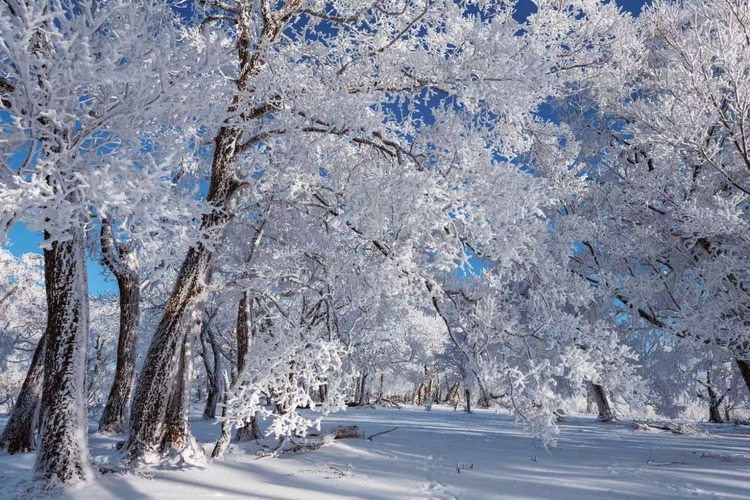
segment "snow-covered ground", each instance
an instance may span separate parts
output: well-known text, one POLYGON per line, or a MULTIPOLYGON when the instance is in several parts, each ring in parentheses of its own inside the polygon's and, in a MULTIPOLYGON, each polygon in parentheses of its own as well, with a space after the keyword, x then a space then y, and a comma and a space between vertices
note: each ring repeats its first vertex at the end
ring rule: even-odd
MULTIPOLYGON (((340 441, 320 450, 273 458, 260 458, 234 445, 223 461, 215 461, 204 466, 178 469, 161 468, 128 475, 109 474, 69 496, 74 499, 139 498, 175 499, 236 498, 284 499, 360 498, 375 499, 449 498, 602 499, 658 499, 696 497, 750 498, 750 427, 705 425, 709 435, 679 435, 657 431, 634 431, 629 423, 601 424, 588 417, 574 417, 562 425, 557 447, 547 451, 507 415, 482 410, 470 415, 435 406, 431 412, 416 408, 390 409, 351 409, 326 419, 323 430, 339 424, 357 425, 368 435, 398 427, 369 441, 360 438, 340 441)), ((0 498, 12 498, 33 464, 33 454, 10 456, 0 454, 0 498)), ((117 439, 91 435, 92 457, 99 462, 114 459, 112 448, 117 439)), ((211 451, 219 426, 196 419, 193 427, 197 438, 211 451)))

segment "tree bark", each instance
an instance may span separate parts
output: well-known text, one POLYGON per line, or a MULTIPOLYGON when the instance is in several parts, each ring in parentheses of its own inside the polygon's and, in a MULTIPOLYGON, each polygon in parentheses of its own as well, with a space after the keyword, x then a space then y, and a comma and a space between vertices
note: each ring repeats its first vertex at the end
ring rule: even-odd
POLYGON ((467 387, 464 392, 466 401, 465 409, 466 413, 472 413, 471 406, 471 396, 470 391, 467 387))
POLYGON ((750 392, 750 362, 736 357, 735 361, 738 368, 745 384, 750 392))
POLYGON ((84 230, 82 226, 71 228, 68 232, 69 240, 51 243, 51 248, 44 251, 45 271, 45 280, 48 308, 44 362, 44 378, 41 404, 42 422, 34 476, 38 480, 63 484, 74 484, 87 481, 93 477, 89 461, 87 446, 86 400, 84 396, 86 361, 86 348, 89 314, 87 274, 84 241, 84 230))
POLYGON ((725 423, 724 415, 722 413, 722 406, 725 400, 725 396, 720 395, 713 385, 711 378, 711 369, 706 370, 706 382, 703 384, 707 391, 709 403, 709 422, 714 423, 725 423))
POLYGON ((222 379, 222 368, 221 355, 216 340, 215 333, 209 325, 204 325, 201 331, 201 342, 203 349, 203 356, 204 364, 207 376, 207 399, 202 418, 206 420, 211 420, 215 419, 217 406, 219 401, 222 397, 224 390, 222 379))
POLYGON ((443 402, 445 403, 452 404, 458 399, 459 383, 457 382, 450 386, 447 390, 446 396, 443 402))
MULTIPOLYGON (((237 356, 238 376, 245 370, 247 357, 252 341, 253 333, 250 327, 249 302, 248 293, 244 292, 238 306, 237 325, 236 324, 237 338, 237 356)), ((237 442, 250 441, 260 439, 262 436, 259 429, 257 415, 245 419, 243 425, 237 429, 235 439, 237 442)))
POLYGON ((187 332, 182 319, 198 296, 204 293, 208 267, 211 259, 211 254, 203 245, 189 250, 180 270, 175 286, 148 350, 138 382, 132 404, 129 437, 126 447, 126 459, 131 462, 150 461, 163 452, 165 421, 167 413, 167 404, 174 389, 175 381, 180 363, 180 351, 184 344, 187 332))
MULTIPOLYGON (((164 403, 168 398, 177 367, 180 349, 184 341, 186 333, 180 319, 190 310, 195 300, 205 292, 213 252, 200 243, 190 249, 180 269, 174 288, 147 353, 143 369, 139 378, 132 407, 129 438, 126 447, 127 461, 141 461, 160 452, 160 445, 163 441, 163 432, 166 410, 164 403)), ((207 202, 217 207, 215 211, 203 217, 202 230, 221 228, 232 218, 230 202, 239 185, 232 168, 236 153, 236 146, 242 134, 239 129, 222 127, 216 138, 207 202)))
POLYGON ((360 382, 360 378, 359 376, 354 378, 354 388, 355 390, 353 399, 352 403, 355 405, 359 403, 358 402, 360 398, 360 392, 361 386, 360 382))
POLYGON ((175 385, 168 402, 164 429, 163 440, 160 447, 160 454, 175 457, 182 457, 182 460, 188 462, 195 458, 202 458, 202 452, 191 433, 189 422, 189 392, 191 385, 193 366, 193 345, 196 331, 192 331, 187 334, 183 344, 175 380, 175 385))
POLYGON ((35 450, 35 432, 39 415, 39 407, 42 393, 44 377, 44 354, 46 342, 46 335, 42 335, 36 347, 27 374, 5 428, 0 436, 0 449, 7 449, 9 454, 29 452, 35 450))
MULTIPOLYGON (((226 420, 222 420, 220 436, 216 443, 212 452, 211 457, 217 459, 223 459, 223 456, 230 443, 231 437, 231 424, 226 420)), ((223 375, 224 385, 225 389, 223 397, 222 413, 222 417, 226 417, 227 411, 228 393, 227 389, 231 383, 228 379, 226 372, 223 375)))
POLYGON ((595 384, 591 382, 587 382, 588 389, 598 409, 598 420, 602 422, 612 422, 616 420, 616 416, 610 405, 605 388, 599 384, 595 384))
POLYGON ((102 228, 102 245, 105 264, 117 279, 119 294, 120 318, 116 369, 113 383, 99 423, 99 433, 116 434, 125 432, 127 428, 127 414, 135 380, 136 343, 139 321, 140 286, 138 271, 139 266, 133 255, 123 247, 118 247, 111 239, 111 233, 104 222, 102 228), (120 255, 115 255, 115 250, 120 255))
POLYGON ((363 373, 361 379, 360 384, 361 384, 359 392, 359 398, 357 402, 359 406, 363 406, 364 405, 367 398, 366 397, 366 382, 368 375, 367 373, 363 373))
MULTIPOLYGON (((129 461, 140 461, 151 452, 157 451, 162 440, 162 430, 165 417, 164 404, 175 372, 180 348, 184 340, 185 332, 180 326, 180 320, 190 308, 195 298, 203 294, 208 280, 208 272, 213 255, 211 247, 200 243, 190 249, 181 267, 169 302, 150 345, 144 364, 144 369, 139 377, 132 408, 129 439, 126 445, 126 456, 129 461)), ((232 126, 222 126, 215 138, 208 191, 206 202, 216 208, 202 218, 201 229, 217 238, 221 235, 223 229, 234 216, 233 197, 242 185, 235 172, 235 163, 239 155, 259 139, 249 139, 242 144, 243 129, 232 126)), ((264 24, 260 33, 263 44, 254 37, 255 26, 251 26, 248 13, 251 7, 242 5, 237 25, 237 49, 240 74, 235 81, 237 89, 227 109, 230 116, 238 112, 241 120, 252 119, 239 110, 242 102, 242 96, 254 76, 260 71, 263 61, 259 51, 253 49, 273 40, 285 26, 284 22, 264 24)))

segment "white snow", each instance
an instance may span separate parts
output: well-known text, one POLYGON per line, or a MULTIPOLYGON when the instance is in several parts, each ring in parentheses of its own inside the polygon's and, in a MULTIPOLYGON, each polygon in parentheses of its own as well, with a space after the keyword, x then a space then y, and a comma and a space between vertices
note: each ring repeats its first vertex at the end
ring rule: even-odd
MULTIPOLYGON (((273 458, 260 458, 233 444, 223 461, 215 461, 203 467, 177 469, 155 468, 132 474, 105 474, 92 484, 69 494, 71 499, 139 498, 168 499, 242 498, 281 499, 365 498, 370 499, 415 498, 614 499, 710 497, 717 498, 750 498, 750 427, 705 425, 708 435, 679 435, 657 431, 634 431, 630 423, 602 424, 589 417, 577 416, 562 424, 557 447, 546 450, 507 415, 482 410, 470 415, 435 405, 430 413, 420 408, 387 409, 375 408, 351 409, 325 419, 324 430, 338 424, 358 424, 367 436, 399 426, 395 430, 369 440, 357 439, 342 440, 320 450, 273 458)), ((0 454, 0 498, 12 497, 26 478, 33 464, 33 454, 10 456, 0 454)), ((116 459, 112 447, 118 438, 91 436, 92 459, 99 463, 116 459)), ((197 418, 192 423, 197 438, 209 452, 220 427, 197 418)))

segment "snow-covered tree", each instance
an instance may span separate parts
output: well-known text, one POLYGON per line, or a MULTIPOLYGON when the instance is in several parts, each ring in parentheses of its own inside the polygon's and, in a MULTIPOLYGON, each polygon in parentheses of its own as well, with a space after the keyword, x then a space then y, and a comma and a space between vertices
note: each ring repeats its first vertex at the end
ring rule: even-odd
POLYGON ((87 457, 84 389, 86 345, 88 330, 88 293, 85 256, 85 233, 94 219, 118 225, 132 241, 148 241, 154 229, 179 223, 181 232, 190 227, 190 216, 178 198, 162 204, 171 189, 170 169, 175 140, 165 130, 175 137, 180 127, 196 127, 189 120, 205 100, 195 95, 201 63, 189 32, 180 28, 176 15, 162 2, 37 1, 3 3, 0 7, 2 73, 0 77, 0 94, 3 111, 10 118, 2 121, 2 155, 4 166, 0 174, 0 228, 3 239, 17 220, 44 234, 45 279, 48 303, 41 438, 36 465, 37 477, 47 483, 73 484, 92 476, 87 457), (168 155, 162 157, 159 139, 163 138, 168 155))

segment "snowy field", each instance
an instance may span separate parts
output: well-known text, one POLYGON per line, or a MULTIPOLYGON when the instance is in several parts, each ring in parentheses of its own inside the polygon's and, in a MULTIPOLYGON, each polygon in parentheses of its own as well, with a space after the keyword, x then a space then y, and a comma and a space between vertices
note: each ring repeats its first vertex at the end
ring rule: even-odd
MULTIPOLYGON (((328 418, 322 429, 339 424, 360 426, 367 436, 399 426, 396 430, 377 436, 371 441, 360 439, 342 440, 320 450, 274 458, 259 458, 233 445, 224 460, 186 469, 154 468, 137 474, 102 476, 97 482, 71 494, 69 498, 98 500, 108 498, 202 499, 207 498, 313 499, 336 498, 399 499, 423 498, 616 499, 657 499, 702 497, 725 498, 750 498, 750 428, 744 427, 705 425, 709 435, 679 435, 658 431, 634 431, 629 423, 601 424, 589 417, 574 417, 562 425, 557 447, 546 451, 536 440, 528 436, 508 415, 479 411, 471 415, 435 406, 431 412, 415 408, 391 409, 352 409, 328 418)), ((10 456, 0 455, 0 498, 13 498, 33 465, 33 454, 10 456)), ((114 460, 113 446, 117 439, 90 435, 92 456, 97 463, 114 460)), ((192 429, 209 452, 219 427, 195 418, 192 429)))

